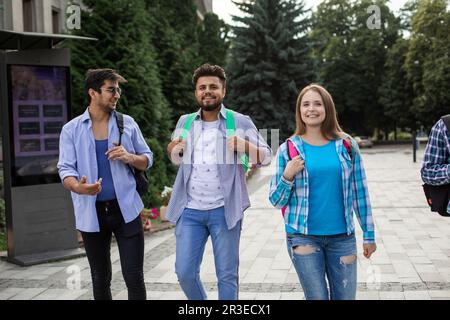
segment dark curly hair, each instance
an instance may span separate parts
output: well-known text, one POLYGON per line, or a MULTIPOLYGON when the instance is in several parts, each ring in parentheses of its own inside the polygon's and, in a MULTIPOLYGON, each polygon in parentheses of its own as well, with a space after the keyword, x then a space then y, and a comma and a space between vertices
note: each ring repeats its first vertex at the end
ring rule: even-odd
POLYGON ((212 65, 207 63, 202 65, 195 70, 193 75, 192 82, 195 89, 197 81, 200 77, 207 76, 214 76, 219 78, 224 88, 226 87, 226 74, 223 68, 217 65, 212 65))

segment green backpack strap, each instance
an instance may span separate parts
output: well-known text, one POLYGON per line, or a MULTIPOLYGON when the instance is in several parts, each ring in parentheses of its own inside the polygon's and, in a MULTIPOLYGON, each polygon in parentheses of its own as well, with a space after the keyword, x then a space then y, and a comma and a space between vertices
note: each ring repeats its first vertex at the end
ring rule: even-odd
POLYGON ((197 114, 197 112, 193 112, 195 113, 188 114, 186 121, 184 125, 184 127, 180 136, 181 141, 182 140, 186 139, 187 135, 194 120, 197 114))
MULTIPOLYGON (((229 110, 230 109, 225 109, 226 111, 226 134, 228 137, 236 135, 235 134, 236 128, 235 124, 233 111, 229 110)), ((197 114, 197 112, 193 112, 195 113, 188 114, 184 127, 180 136, 182 140, 186 139, 188 133, 197 114)), ((244 153, 240 158, 241 162, 241 163, 244 167, 245 172, 247 172, 249 168, 249 159, 248 155, 244 153)))
MULTIPOLYGON (((226 129, 227 137, 230 137, 235 135, 236 128, 235 123, 233 111, 228 109, 224 109, 226 110, 226 129)), ((240 161, 244 168, 244 171, 247 172, 249 168, 249 159, 248 155, 244 153, 244 154, 241 155, 240 161)))

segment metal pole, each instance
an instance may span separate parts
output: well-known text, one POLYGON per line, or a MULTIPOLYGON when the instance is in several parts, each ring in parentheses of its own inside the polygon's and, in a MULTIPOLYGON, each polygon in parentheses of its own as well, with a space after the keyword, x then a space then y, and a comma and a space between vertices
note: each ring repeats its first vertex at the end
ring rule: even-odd
POLYGON ((416 163, 416 156, 417 146, 416 135, 416 131, 414 130, 412 135, 413 151, 413 162, 416 163))

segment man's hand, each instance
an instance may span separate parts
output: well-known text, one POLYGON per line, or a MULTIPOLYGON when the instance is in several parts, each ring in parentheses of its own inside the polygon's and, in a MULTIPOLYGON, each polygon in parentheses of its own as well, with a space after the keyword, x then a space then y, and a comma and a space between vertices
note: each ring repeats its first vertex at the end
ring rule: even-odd
POLYGON ((375 243, 370 243, 372 244, 363 244, 363 253, 366 258, 369 259, 374 252, 375 252, 377 248, 375 243))
POLYGON ((304 160, 298 155, 287 163, 286 167, 284 171, 283 175, 286 180, 291 181, 293 180, 296 174, 297 174, 304 169, 304 160))
POLYGON ((102 188, 101 185, 102 181, 101 177, 96 183, 92 184, 87 183, 87 177, 83 176, 79 182, 73 186, 73 191, 79 194, 86 195, 96 195, 101 192, 102 188))
POLYGON ((121 144, 119 147, 118 143, 114 142, 112 143, 116 146, 114 147, 109 149, 105 154, 108 156, 108 160, 119 160, 125 163, 126 164, 132 164, 134 160, 134 154, 129 153, 121 144))
POLYGON ((249 152, 249 148, 248 143, 247 141, 237 136, 227 137, 227 143, 228 149, 234 152, 238 152, 247 153, 249 152))
POLYGON ((250 162, 255 164, 259 164, 264 160, 265 156, 265 152, 263 148, 259 148, 253 144, 249 141, 241 138, 237 136, 227 137, 227 146, 230 151, 235 152, 239 152, 247 154, 249 157, 250 162))
POLYGON ((167 152, 170 158, 175 162, 179 162, 180 161, 185 149, 186 149, 186 141, 179 138, 175 138, 172 142, 169 143, 167 148, 167 152))

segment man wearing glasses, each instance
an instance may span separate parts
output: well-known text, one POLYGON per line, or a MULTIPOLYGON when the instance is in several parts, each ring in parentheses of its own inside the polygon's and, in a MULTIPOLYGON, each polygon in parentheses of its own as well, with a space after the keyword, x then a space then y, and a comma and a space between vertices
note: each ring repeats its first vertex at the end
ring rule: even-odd
POLYGON ((88 99, 89 105, 84 113, 69 122, 63 127, 60 138, 59 174, 65 188, 71 191, 76 219, 76 228, 81 232, 91 272, 94 300, 112 300, 110 287, 112 273, 111 269, 110 248, 112 233, 114 233, 119 249, 122 272, 128 289, 128 299, 133 300, 146 300, 146 292, 143 273, 144 239, 140 213, 144 206, 136 188, 136 182, 129 165, 141 171, 151 167, 153 160, 152 152, 147 145, 137 124, 131 116, 123 115, 124 130, 121 140, 115 110, 121 95, 120 83, 127 81, 112 69, 88 70, 85 82, 85 89, 88 99))

